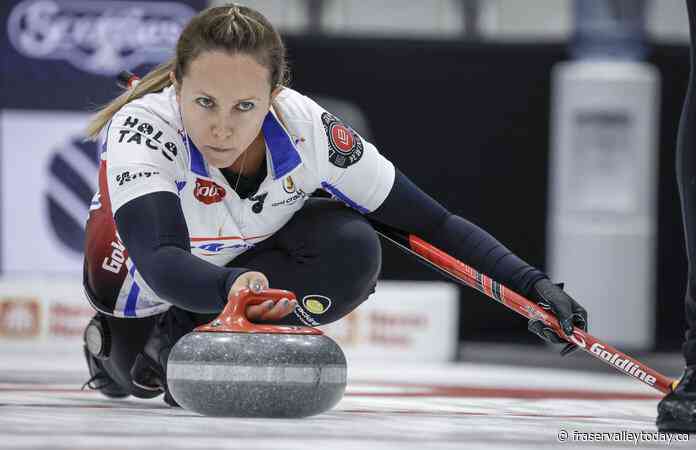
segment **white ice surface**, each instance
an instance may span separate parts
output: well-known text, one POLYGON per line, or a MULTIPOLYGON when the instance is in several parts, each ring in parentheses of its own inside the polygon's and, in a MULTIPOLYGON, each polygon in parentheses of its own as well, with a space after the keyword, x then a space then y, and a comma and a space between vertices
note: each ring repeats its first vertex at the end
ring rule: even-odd
MULTIPOLYGON (((300 420, 208 418, 164 405, 161 399, 141 400, 132 398, 116 401, 108 399, 95 392, 79 391, 79 386, 87 377, 82 361, 60 355, 38 358, 20 354, 0 354, 0 449, 224 449, 309 449, 364 450, 397 449, 408 450, 441 449, 632 448, 667 448, 667 442, 575 442, 559 443, 557 436, 561 429, 572 432, 653 432, 658 393, 622 374, 603 374, 474 364, 420 365, 350 365, 348 393, 333 411, 317 416, 300 420), (614 399, 622 394, 634 394, 635 399, 614 399), (606 393, 607 399, 593 399, 598 392, 606 393), (537 398, 524 393, 537 392, 537 398), (483 394, 475 388, 484 388, 483 394)), ((696 448, 696 436, 691 435, 691 442, 671 443, 670 448, 696 448)))

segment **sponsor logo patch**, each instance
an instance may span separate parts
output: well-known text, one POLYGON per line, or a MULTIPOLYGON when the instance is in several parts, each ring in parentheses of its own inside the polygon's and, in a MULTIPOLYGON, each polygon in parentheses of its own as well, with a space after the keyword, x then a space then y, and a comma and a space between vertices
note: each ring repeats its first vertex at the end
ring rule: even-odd
POLYGON ((194 193, 195 198, 201 202, 207 205, 220 202, 224 199, 226 192, 224 188, 212 181, 199 178, 197 178, 194 193))
POLYGON ((154 171, 145 171, 135 172, 125 171, 120 174, 116 176, 116 180, 119 186, 137 179, 144 178, 148 178, 152 176, 161 173, 154 171))
POLYGON ((132 129, 123 129, 118 131, 118 143, 135 143, 140 145, 144 145, 150 149, 155 151, 159 150, 166 159, 173 162, 178 153, 177 146, 171 141, 163 142, 161 139, 164 133, 146 122, 142 122, 137 118, 128 116, 125 120, 122 125, 132 129))
POLYGON ((192 250, 196 249, 211 254, 218 254, 223 252, 228 251, 238 252, 242 250, 247 250, 253 248, 255 244, 242 241, 238 243, 208 242, 210 243, 192 245, 191 248, 192 250))
POLYGON ((332 302, 328 297, 320 295, 306 295, 302 300, 302 305, 310 312, 314 314, 324 314, 331 306, 332 302))
POLYGON ((274 207, 286 205, 291 205, 297 202, 298 200, 303 199, 307 197, 307 195, 302 189, 298 189, 295 193, 288 198, 285 199, 277 202, 272 203, 273 208, 274 207))
POLYGON ((329 159, 331 163, 340 168, 346 168, 360 160, 364 151, 362 140, 357 133, 334 116, 326 112, 322 113, 322 122, 328 138, 329 154, 329 159))
POLYGON ((290 194, 295 192, 296 189, 294 181, 290 175, 283 180, 283 187, 285 191, 285 192, 290 194))
POLYGON ((317 326, 322 325, 306 312, 303 308, 298 305, 295 308, 293 312, 298 318, 301 322, 308 326, 317 326))
POLYGON ((269 193, 264 193, 262 194, 256 195, 249 198, 250 201, 254 202, 253 206, 252 204, 252 211, 256 214, 258 214, 262 212, 264 205, 265 200, 268 194, 269 193))

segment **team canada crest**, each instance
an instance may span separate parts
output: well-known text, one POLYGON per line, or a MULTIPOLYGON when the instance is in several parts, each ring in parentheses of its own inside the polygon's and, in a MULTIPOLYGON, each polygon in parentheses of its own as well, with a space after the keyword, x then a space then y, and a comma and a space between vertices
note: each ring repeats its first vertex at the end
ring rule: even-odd
POLYGON ((197 178, 194 193, 195 198, 204 204, 208 205, 222 201, 226 194, 225 189, 212 181, 199 178, 197 178))
POLYGON ((327 135, 329 147, 329 159, 331 163, 340 168, 345 168, 356 163, 361 159, 364 149, 362 140, 357 133, 334 116, 325 112, 322 115, 322 121, 327 135))

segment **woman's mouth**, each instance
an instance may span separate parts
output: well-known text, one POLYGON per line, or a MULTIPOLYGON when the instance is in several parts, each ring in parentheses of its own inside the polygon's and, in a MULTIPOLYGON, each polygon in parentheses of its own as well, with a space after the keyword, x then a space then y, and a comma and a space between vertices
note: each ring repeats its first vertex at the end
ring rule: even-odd
POLYGON ((208 145, 206 145, 207 148, 214 152, 219 153, 225 153, 230 152, 234 150, 233 148, 226 148, 216 147, 208 145))

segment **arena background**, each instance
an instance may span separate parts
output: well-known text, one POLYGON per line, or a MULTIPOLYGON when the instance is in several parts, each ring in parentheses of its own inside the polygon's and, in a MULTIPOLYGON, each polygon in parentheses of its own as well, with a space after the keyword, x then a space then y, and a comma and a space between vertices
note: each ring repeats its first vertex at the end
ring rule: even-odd
MULTIPOLYGON (((615 297, 620 309, 592 304, 589 318, 609 316, 619 334, 639 327, 642 339, 621 348, 661 359, 656 368, 681 365, 678 352, 684 330, 683 305, 686 263, 674 169, 675 137, 689 70, 686 14, 682 0, 618 2, 591 2, 611 19, 594 25, 618 31, 596 40, 583 33, 581 15, 591 21, 594 11, 579 11, 577 3, 567 0, 411 1, 385 0, 370 2, 370 15, 360 1, 262 0, 244 2, 265 12, 285 35, 292 72, 292 87, 314 98, 348 121, 419 185, 455 213, 479 224, 533 265, 548 269, 550 200, 554 194, 550 170, 553 147, 553 70, 561 61, 593 59, 641 61, 654 67, 659 96, 650 133, 657 141, 647 149, 654 158, 655 180, 645 179, 656 191, 655 235, 647 234, 650 270, 612 284, 627 285, 655 277, 643 294, 647 302, 635 301, 629 294, 615 297)), ((113 77, 124 68, 141 74, 170 55, 179 30, 191 15, 208 4, 204 1, 8 0, 0 5, 2 28, 0 132, 0 352, 40 346, 79 349, 80 334, 90 312, 80 293, 82 240, 87 209, 95 188, 97 145, 84 142, 83 129, 91 111, 118 94, 113 77)), ((368 358, 371 346, 386 345, 397 357, 412 350, 410 357, 423 357, 436 348, 452 345, 441 357, 474 360, 496 358, 534 364, 558 364, 558 359, 526 331, 526 321, 470 289, 457 289, 437 284, 418 292, 410 310, 393 309, 381 314, 374 298, 369 304, 377 310, 362 318, 380 329, 367 332, 384 338, 361 343, 368 358), (403 344, 404 335, 428 327, 418 351, 403 344), (451 332, 436 334, 444 321, 451 332), (419 321, 419 310, 430 319, 419 321)), ((439 276, 384 243, 383 279, 402 282, 442 280, 439 276)), ((385 304, 397 305, 404 285, 387 284, 385 304)), ((578 356, 571 359, 567 366, 597 365, 578 356)), ((568 284, 570 294, 582 289, 568 284)))

